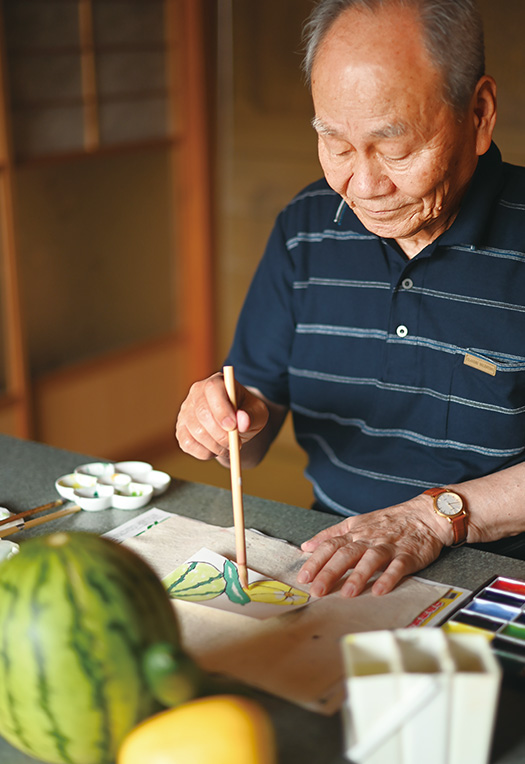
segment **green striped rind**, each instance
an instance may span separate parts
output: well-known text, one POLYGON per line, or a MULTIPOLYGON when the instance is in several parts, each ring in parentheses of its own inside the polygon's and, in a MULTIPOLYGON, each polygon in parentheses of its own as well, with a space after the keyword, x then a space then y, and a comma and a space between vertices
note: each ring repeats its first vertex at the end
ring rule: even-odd
POLYGON ((224 592, 226 585, 225 579, 219 570, 212 564, 200 561, 193 561, 188 563, 184 563, 163 579, 164 584, 170 597, 183 600, 196 602, 209 600, 217 597, 224 592))
POLYGON ((146 564, 126 548, 95 536, 78 534, 60 534, 65 543, 56 545, 50 542, 60 535, 41 537, 22 543, 20 553, 0 566, 0 732, 11 744, 29 754, 55 764, 108 764, 114 759, 119 743, 135 724, 156 710, 156 704, 145 684, 141 664, 144 648, 160 640, 179 646, 179 634, 174 612, 162 584, 146 564))

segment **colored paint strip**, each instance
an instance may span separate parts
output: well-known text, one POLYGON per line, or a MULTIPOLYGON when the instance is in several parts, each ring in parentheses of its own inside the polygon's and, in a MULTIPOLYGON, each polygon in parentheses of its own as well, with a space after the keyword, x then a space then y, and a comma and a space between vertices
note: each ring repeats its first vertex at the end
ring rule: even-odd
POLYGON ((507 606, 520 608, 525 604, 525 600, 519 593, 507 593, 503 591, 491 588, 487 588, 480 595, 483 599, 507 606))
POLYGON ((514 622, 507 624, 501 633, 506 636, 521 640, 525 642, 525 626, 516 625, 514 622))
POLYGON ((525 581, 518 580, 499 577, 490 584, 491 588, 495 589, 499 589, 506 592, 510 592, 521 595, 525 598, 525 581))
POLYGON ((483 630, 487 632, 494 633, 500 629, 502 624, 501 621, 485 617, 478 614, 472 613, 465 611, 459 611, 454 617, 454 621, 474 627, 483 630))
POLYGON ((467 610, 504 621, 508 621, 516 617, 519 613, 519 608, 514 608, 487 601, 481 598, 477 598, 467 605, 467 610))
POLYGON ((441 628, 446 632, 454 634, 474 634, 483 636, 490 641, 493 637, 492 633, 484 629, 464 623, 453 621, 447 621, 441 628))

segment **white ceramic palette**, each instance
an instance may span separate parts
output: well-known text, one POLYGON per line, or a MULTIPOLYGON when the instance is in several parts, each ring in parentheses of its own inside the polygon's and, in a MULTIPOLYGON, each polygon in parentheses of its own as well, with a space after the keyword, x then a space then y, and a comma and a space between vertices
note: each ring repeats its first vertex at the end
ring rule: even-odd
POLYGON ((72 473, 59 477, 55 483, 56 490, 65 499, 73 501, 86 511, 99 511, 113 507, 126 510, 134 510, 145 506, 153 497, 161 494, 167 489, 171 481, 169 474, 154 469, 150 463, 139 461, 125 461, 116 463, 108 462, 93 462, 80 465, 72 473))

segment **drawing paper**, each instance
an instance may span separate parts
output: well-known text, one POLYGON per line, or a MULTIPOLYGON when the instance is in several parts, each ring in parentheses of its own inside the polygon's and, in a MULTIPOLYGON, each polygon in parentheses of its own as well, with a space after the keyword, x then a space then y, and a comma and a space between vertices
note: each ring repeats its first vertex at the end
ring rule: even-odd
MULTIPOLYGON (((448 591, 449 587, 408 577, 393 592, 380 597, 372 596, 369 585, 360 596, 350 600, 340 597, 339 589, 320 599, 312 598, 307 607, 289 608, 281 615, 265 619, 237 617, 218 608, 202 607, 179 600, 172 600, 181 628, 182 642, 205 671, 218 672, 317 712, 330 715, 341 708, 344 698, 344 674, 340 645, 341 639, 346 633, 405 627, 419 614, 448 591)), ((234 529, 215 526, 177 514, 139 535, 122 542, 146 560, 162 579, 194 555, 198 545, 234 561, 236 553, 234 529)), ((253 570, 292 586, 297 586, 297 573, 308 556, 294 545, 248 529, 246 533, 247 561, 253 570)), ((308 592, 309 586, 301 584, 301 589, 308 592)))

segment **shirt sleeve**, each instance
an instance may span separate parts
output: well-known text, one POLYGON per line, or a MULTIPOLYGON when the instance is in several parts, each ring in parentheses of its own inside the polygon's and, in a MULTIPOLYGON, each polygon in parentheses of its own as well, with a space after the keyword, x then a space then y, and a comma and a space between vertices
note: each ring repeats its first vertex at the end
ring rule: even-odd
POLYGON ((257 269, 242 308, 233 341, 226 363, 234 366, 236 379, 243 385, 256 387, 271 401, 285 406, 289 406, 288 368, 295 328, 293 312, 293 292, 294 270, 293 262, 286 244, 286 239, 283 227, 283 213, 280 213, 270 237, 264 254, 257 269))

